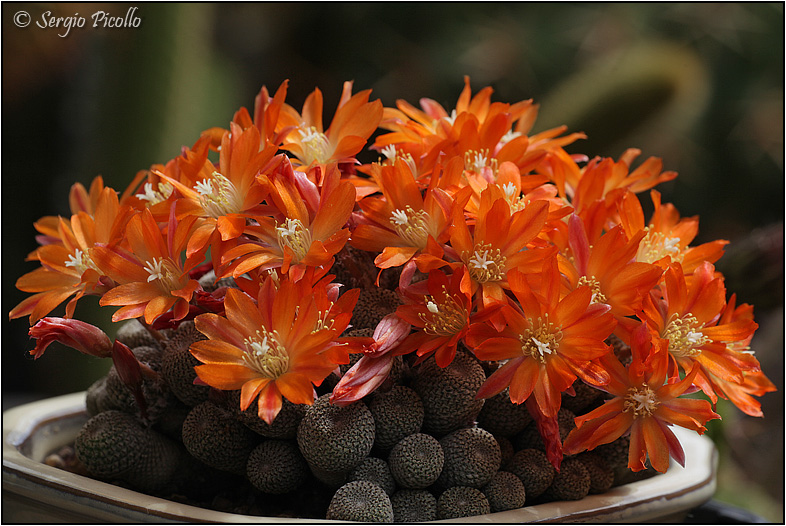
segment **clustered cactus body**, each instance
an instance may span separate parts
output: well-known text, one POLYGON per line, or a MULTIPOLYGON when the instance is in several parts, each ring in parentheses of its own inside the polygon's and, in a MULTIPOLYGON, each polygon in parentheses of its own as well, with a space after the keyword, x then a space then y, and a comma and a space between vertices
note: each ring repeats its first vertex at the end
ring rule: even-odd
MULTIPOLYGON (((204 397, 180 392, 178 396, 164 390, 148 393, 147 404, 161 407, 158 416, 142 418, 129 387, 119 382, 118 392, 96 409, 77 438, 75 447, 78 458, 93 476, 161 496, 177 491, 204 505, 224 488, 250 485, 260 501, 266 502, 265 512, 287 516, 297 513, 340 520, 416 522, 509 510, 548 500, 567 500, 610 489, 614 479, 612 468, 596 453, 585 453, 564 459, 559 475, 546 457, 545 446, 537 433, 524 433, 533 422, 523 406, 517 406, 501 395, 477 404, 469 394, 487 377, 478 360, 461 350, 453 366, 473 373, 450 375, 451 370, 403 363, 397 382, 379 389, 360 400, 342 407, 330 404, 329 393, 321 394, 311 406, 292 404, 286 400, 274 423, 268 424, 252 411, 238 409, 239 390, 224 393, 202 386, 204 397), (462 415, 451 423, 432 427, 440 431, 423 432, 424 405, 415 387, 427 395, 440 391, 433 386, 450 386, 441 392, 455 393, 435 400, 462 415), (212 478, 213 490, 195 490, 193 477, 212 478), (302 496, 308 489, 322 493, 311 507, 303 507, 302 496), (173 437, 166 430, 176 427, 181 435, 173 437), (475 418, 457 410, 467 406, 475 418), (506 435, 516 437, 516 449, 506 435), (494 436, 481 422, 499 433, 494 436)), ((170 354, 178 354, 188 338, 201 339, 187 323, 153 346, 143 338, 133 354, 150 358, 154 350, 160 364, 167 363, 170 354)), ((88 390, 88 406, 96 405, 97 393, 116 373, 112 371, 88 390)), ((123 325, 123 335, 136 328, 136 320, 123 325)))
POLYGON ((404 522, 472 516, 552 500, 579 499, 625 481, 632 472, 667 471, 671 459, 683 464, 685 455, 670 427, 677 425, 703 434, 719 398, 727 399, 749 415, 762 416, 758 397, 775 389, 749 347, 756 328, 752 306, 727 296, 723 276, 713 267, 727 240, 692 246, 699 219, 681 216, 653 187, 677 176, 652 157, 633 167, 640 150, 628 149, 616 160, 568 153, 564 148, 585 136, 560 128, 530 134, 539 107, 531 102, 492 103, 490 86, 472 96, 468 77, 454 110, 424 98, 419 109, 400 99, 394 109, 345 83, 332 124, 322 126, 322 91, 314 90, 299 111, 286 103, 287 81, 272 96, 263 86, 252 110, 239 109, 227 128, 211 128, 173 159, 139 172, 122 194, 96 178, 88 189, 75 183, 69 196, 72 217, 45 217, 35 223, 40 246, 27 258, 42 265, 18 280, 17 288, 34 294, 10 311, 10 318, 29 317, 36 359, 55 341, 114 362, 108 374, 87 389, 88 419, 74 446, 77 457, 93 476, 159 495, 172 495, 218 509, 253 514, 329 518, 345 521, 404 522), (87 295, 100 296, 99 305, 117 308, 111 320, 122 324, 113 343, 102 330, 74 318, 77 302, 87 295), (381 156, 363 165, 357 158, 379 127, 370 149, 381 156), (654 210, 648 222, 637 194, 649 190, 654 210), (47 316, 65 301, 64 318, 47 316), (683 397, 700 390, 708 399, 683 397))

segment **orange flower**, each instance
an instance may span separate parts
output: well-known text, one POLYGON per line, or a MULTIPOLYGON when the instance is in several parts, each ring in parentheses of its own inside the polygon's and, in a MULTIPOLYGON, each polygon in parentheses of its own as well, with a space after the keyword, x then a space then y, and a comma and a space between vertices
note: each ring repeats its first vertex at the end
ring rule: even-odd
POLYGON ((491 102, 492 87, 486 87, 472 97, 469 77, 464 77, 465 85, 453 110, 449 113, 437 102, 428 98, 421 99, 422 111, 402 100, 397 101, 398 109, 386 108, 381 127, 392 131, 377 138, 374 147, 383 151, 391 147, 401 149, 402 153, 424 158, 420 163, 421 173, 431 173, 440 155, 444 154, 447 158, 458 157, 464 160, 466 169, 490 178, 494 176, 497 165, 510 160, 525 173, 534 169, 547 152, 580 138, 584 134, 574 134, 557 139, 553 138, 564 131, 564 127, 556 128, 531 137, 526 136, 534 123, 538 107, 528 100, 512 104, 491 102))
POLYGON ((676 378, 678 366, 687 372, 696 364, 701 365, 694 381, 708 396, 714 397, 714 390, 705 373, 710 373, 724 380, 739 384, 743 383, 745 371, 756 372, 761 368, 753 355, 734 349, 739 342, 749 339, 758 326, 751 317, 741 316, 735 319, 725 318, 723 323, 717 323, 726 306, 724 285, 721 277, 715 277, 714 265, 705 262, 696 269, 689 285, 678 262, 671 265, 665 274, 665 284, 662 298, 645 297, 641 319, 646 322, 653 336, 666 340, 670 366, 670 375, 676 378))
MULTIPOLYGON (((462 281, 469 281, 469 276, 465 267, 460 267, 449 277, 443 271, 435 270, 430 272, 427 281, 418 283, 426 285, 426 294, 414 294, 412 286, 407 292, 408 303, 397 308, 396 315, 419 330, 409 336, 396 350, 396 354, 406 354, 417 349, 418 364, 434 353, 438 367, 447 367, 455 356, 457 346, 467 333, 470 323, 470 313, 472 309, 471 296, 462 290, 462 281)), ((470 288, 466 282, 464 289, 470 288)))
POLYGON ((335 346, 337 337, 348 325, 357 295, 347 293, 339 308, 333 308, 327 297, 327 287, 323 280, 314 287, 305 279, 298 282, 282 279, 278 288, 271 277, 263 283, 256 305, 248 295, 236 289, 229 289, 225 301, 226 317, 213 314, 203 314, 195 318, 196 327, 210 339, 192 344, 190 351, 203 364, 196 367, 197 374, 202 381, 215 388, 225 390, 241 389, 240 409, 245 411, 258 396, 258 414, 266 423, 272 423, 282 406, 282 396, 296 404, 312 404, 314 397, 313 385, 318 385, 337 366, 330 358, 330 349, 335 346))
MULTIPOLYGON (((752 365, 750 369, 742 371, 743 378, 742 382, 726 380, 704 369, 696 382, 699 386, 710 398, 711 402, 715 404, 719 396, 728 399, 741 410, 751 416, 763 416, 760 403, 751 396, 761 396, 767 392, 775 391, 776 387, 757 367, 758 363, 753 352, 750 348, 750 344, 753 337, 752 330, 741 340, 726 342, 727 351, 730 356, 739 356, 741 352, 752 365)), ((739 321, 749 323, 753 321, 753 306, 746 304, 736 306, 736 295, 733 294, 729 300, 715 326, 727 326, 739 321)))
POLYGON ((644 232, 627 241, 620 225, 600 236, 591 246, 581 218, 574 214, 569 218, 569 240, 570 258, 560 256, 560 269, 567 277, 571 287, 587 285, 593 290, 592 302, 610 305, 612 314, 619 319, 637 314, 641 307, 642 297, 658 284, 663 272, 661 268, 651 264, 634 261, 634 256, 644 232))
POLYGON ((100 301, 100 305, 123 306, 113 314, 112 320, 116 321, 143 316, 145 323, 150 324, 158 317, 173 308, 174 320, 180 320, 188 314, 191 297, 199 285, 195 280, 189 278, 188 271, 201 261, 192 260, 180 261, 197 218, 192 216, 180 221, 175 220, 173 205, 166 232, 162 233, 150 210, 145 209, 131 218, 126 229, 129 251, 119 246, 98 245, 91 250, 90 255, 97 266, 119 285, 105 293, 100 301))
POLYGON ((684 466, 684 453, 679 442, 668 426, 676 424, 703 434, 706 429, 703 425, 709 420, 719 418, 706 400, 677 398, 690 390, 699 368, 697 363, 683 380, 667 384, 667 354, 660 342, 652 342, 646 323, 634 332, 631 347, 633 361, 626 369, 612 353, 601 359, 603 365, 610 375, 610 382, 602 388, 615 396, 600 407, 576 418, 577 428, 570 432, 563 445, 565 454, 574 454, 586 449, 591 450, 601 444, 609 443, 630 431, 630 442, 628 468, 636 472, 646 468, 645 462, 648 455, 653 468, 662 473, 667 470, 670 456, 684 466))
POLYGON ((580 169, 575 159, 563 150, 552 150, 542 165, 542 172, 550 178, 557 186, 561 196, 571 199, 577 213, 580 214, 596 201, 603 200, 607 206, 612 206, 625 190, 638 193, 651 188, 660 183, 674 179, 678 173, 671 171, 662 172, 662 162, 659 158, 651 157, 631 172, 630 165, 641 152, 637 149, 632 148, 625 151, 618 161, 608 158, 596 157, 580 169))
MULTIPOLYGON (((50 221, 46 218, 36 225, 47 243, 31 254, 30 259, 38 259, 42 266, 18 279, 16 285, 22 291, 36 293, 24 300, 8 314, 11 319, 29 315, 31 325, 50 312, 69 297, 74 296, 66 305, 66 318, 73 318, 76 302, 85 294, 102 294, 113 286, 104 278, 104 274, 92 259, 92 249, 96 243, 113 244, 120 242, 123 228, 133 212, 130 207, 119 205, 117 193, 107 186, 101 190, 95 205, 75 199, 75 208, 85 208, 72 215, 70 222, 58 217, 55 229, 51 229, 50 221), (90 215, 86 210, 90 210, 95 215, 90 215)), ((72 189, 72 195, 81 193, 72 189)), ((94 180, 93 189, 98 184, 94 180)))
POLYGON ((462 263, 468 268, 472 286, 471 293, 479 293, 482 305, 488 306, 494 303, 506 301, 504 290, 507 286, 506 275, 510 269, 515 269, 524 265, 539 267, 543 257, 551 253, 551 249, 535 250, 525 250, 541 231, 547 221, 549 204, 545 201, 533 201, 522 210, 513 213, 507 200, 496 195, 491 187, 483 192, 477 220, 471 232, 463 210, 456 207, 454 212, 453 227, 450 238, 451 246, 462 263))
POLYGON ((381 269, 403 265, 413 259, 427 266, 419 267, 422 271, 428 271, 430 262, 441 257, 444 252, 440 245, 448 241, 452 200, 444 191, 437 189, 428 190, 423 198, 407 163, 400 160, 392 166, 380 166, 379 185, 385 197, 367 197, 359 203, 362 213, 349 241, 354 247, 371 252, 381 252, 375 259, 376 266, 381 269), (426 254, 433 256, 427 259, 426 254))
POLYGON ((287 104, 283 105, 279 118, 278 129, 290 127, 291 131, 285 136, 282 148, 290 152, 297 160, 298 169, 307 169, 315 164, 325 165, 332 162, 339 163, 355 163, 354 156, 364 148, 368 139, 378 126, 382 117, 382 104, 379 100, 368 102, 371 90, 364 90, 352 96, 352 81, 346 81, 343 86, 342 94, 335 114, 328 129, 324 131, 322 120, 323 105, 322 92, 317 88, 308 96, 300 113, 287 104))
MULTIPOLYGON (((264 177, 269 193, 269 200, 274 203, 275 217, 255 216, 255 225, 246 226, 238 245, 224 253, 220 275, 232 275, 236 278, 249 271, 257 268, 261 270, 278 269, 296 280, 300 279, 308 267, 332 267, 333 256, 341 250, 349 237, 349 230, 345 228, 355 203, 355 189, 350 183, 340 180, 340 175, 334 164, 327 168, 322 187, 318 190, 309 180, 302 181, 289 170, 282 169, 280 174, 271 174, 271 178, 264 177), (301 192, 304 182, 309 184, 313 195, 305 195, 301 192)), ((288 166, 288 161, 284 157, 284 165, 288 166)))
MULTIPOLYGON (((264 85, 255 98, 253 120, 245 106, 236 112, 233 121, 244 130, 253 126, 257 128, 261 141, 258 149, 263 150, 270 145, 280 146, 283 141, 283 136, 289 132, 290 128, 281 129, 278 125, 279 117, 286 96, 288 85, 288 80, 284 80, 281 84, 272 98, 264 85)), ((222 137, 224 130, 210 130, 214 136, 222 137)))
MULTIPOLYGON (((204 140, 196 144, 194 149, 178 159, 179 179, 162 172, 153 172, 173 186, 182 197, 176 198, 178 219, 188 216, 201 217, 200 223, 187 243, 187 257, 192 257, 197 253, 204 253, 210 246, 214 264, 216 268, 228 243, 242 235, 248 217, 263 210, 261 204, 267 193, 265 187, 258 182, 257 177, 266 166, 270 164, 277 149, 271 144, 259 152, 260 140, 259 130, 253 126, 244 130, 232 122, 230 132, 224 134, 221 143, 219 163, 216 167, 208 158, 208 145, 204 140)), ((169 200, 154 207, 153 212, 168 210, 169 200)))
POLYGON ((603 340, 610 335, 616 323, 607 306, 591 302, 592 292, 589 286, 580 286, 561 299, 556 258, 549 258, 544 263, 539 288, 533 291, 524 274, 515 268, 508 273, 510 287, 518 302, 518 307, 506 307, 502 310, 508 325, 499 333, 486 323, 473 323, 465 340, 480 360, 508 360, 489 377, 477 393, 477 398, 489 398, 509 386, 510 398, 514 403, 523 403, 532 393, 543 416, 552 417, 557 413, 561 402, 560 393, 570 387, 577 376, 596 384, 603 384, 607 377, 606 373, 592 362, 610 351, 603 340))
POLYGON ((680 218, 679 213, 672 204, 661 204, 661 194, 653 189, 650 193, 654 206, 654 210, 650 223, 646 226, 641 205, 637 197, 627 192, 622 198, 619 206, 621 222, 628 236, 632 238, 643 230, 645 235, 636 254, 636 261, 655 264, 664 268, 673 262, 680 263, 685 275, 691 275, 698 266, 704 262, 715 263, 723 254, 723 250, 728 241, 724 240, 716 240, 693 247, 689 246, 698 233, 698 217, 680 218))

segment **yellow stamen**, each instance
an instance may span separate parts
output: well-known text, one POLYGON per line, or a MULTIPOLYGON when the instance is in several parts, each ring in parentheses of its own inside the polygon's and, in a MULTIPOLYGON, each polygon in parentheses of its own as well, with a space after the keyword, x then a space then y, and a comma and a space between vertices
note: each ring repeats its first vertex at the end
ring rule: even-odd
POLYGON ((277 226, 275 230, 277 234, 279 245, 283 251, 288 247, 293 253, 293 263, 299 263, 306 255, 311 247, 312 241, 311 233, 303 224, 299 219, 293 219, 287 218, 283 226, 277 226))
POLYGON ((330 312, 334 304, 332 301, 329 306, 325 311, 318 311, 317 316, 317 320, 315 323, 314 329, 312 330, 312 334, 323 330, 328 330, 332 328, 334 321, 333 319, 329 319, 330 312))
POLYGON ((637 417, 642 416, 646 417, 651 415, 658 406, 659 402, 655 393, 645 382, 640 389, 634 388, 630 389, 623 403, 623 412, 632 412, 637 417))
POLYGON ((329 140, 325 134, 318 131, 314 126, 306 127, 303 125, 298 131, 300 138, 300 142, 303 154, 301 161, 305 164, 309 165, 315 162, 322 164, 329 160, 332 150, 329 140))
POLYGON ((207 216, 216 218, 230 214, 242 212, 243 198, 233 183, 219 172, 213 172, 212 179, 205 179, 196 183, 194 188, 200 195, 200 203, 207 216))
POLYGON ((700 347, 712 341, 700 332, 701 326, 695 316, 689 313, 681 317, 674 314, 670 317, 662 333, 661 337, 669 341, 668 347, 668 351, 676 357, 694 356, 701 353, 700 347))
POLYGON ((251 368, 258 372, 265 377, 271 379, 276 379, 288 370, 289 362, 289 358, 285 348, 279 341, 277 331, 268 332, 264 327, 260 330, 257 330, 255 336, 245 339, 244 341, 246 348, 243 354, 243 361, 251 368))
POLYGON ((557 352, 560 343, 563 337, 560 327, 550 322, 547 313, 543 318, 539 317, 535 320, 529 320, 531 326, 524 333, 519 335, 522 354, 533 358, 543 365, 548 356, 557 352))
POLYGON ((607 299, 600 289, 600 285, 596 278, 592 276, 581 276, 577 282, 577 286, 589 286, 592 292, 591 303, 607 304, 607 299))
POLYGON ((677 237, 668 237, 664 234, 650 229, 652 227, 646 227, 647 235, 642 239, 637 252, 636 260, 640 262, 653 263, 669 255, 672 261, 681 263, 684 257, 683 252, 679 245, 681 239, 677 237))
POLYGON ((470 271, 470 275, 473 280, 479 283, 484 283, 490 281, 499 281, 503 279, 505 275, 505 267, 506 257, 502 255, 500 249, 492 249, 490 244, 478 244, 474 246, 474 251, 471 256, 468 252, 462 253, 462 259, 470 271))
POLYGON ((400 237, 406 241, 412 246, 422 249, 426 247, 429 233, 428 230, 428 225, 430 217, 426 211, 422 210, 416 212, 409 205, 402 209, 397 209, 392 212, 389 220, 391 225, 400 237))
POLYGON ((430 314, 421 313, 417 316, 424 322, 424 331, 429 334, 439 336, 451 336, 458 333, 465 327, 468 315, 467 311, 462 305, 454 296, 447 293, 447 289, 443 287, 445 294, 445 301, 441 303, 437 303, 436 298, 429 296, 426 297, 426 307, 430 314))

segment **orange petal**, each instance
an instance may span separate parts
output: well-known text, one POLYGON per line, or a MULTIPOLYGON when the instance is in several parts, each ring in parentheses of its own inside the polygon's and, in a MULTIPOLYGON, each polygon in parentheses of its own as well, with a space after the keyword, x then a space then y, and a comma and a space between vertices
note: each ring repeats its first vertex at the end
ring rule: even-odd
POLYGON ((205 364, 242 365, 245 363, 243 359, 243 351, 234 345, 223 341, 215 340, 201 340, 203 341, 194 342, 189 349, 190 353, 201 362, 205 364))
POLYGON ((289 372, 276 379, 276 384, 282 395, 294 404, 311 404, 314 399, 314 389, 313 385, 309 379, 300 374, 289 372))
POLYGON ((204 382, 212 387, 223 390, 232 390, 241 389, 244 383, 258 378, 258 373, 246 367, 237 365, 215 364, 205 364, 194 367, 198 377, 204 382))
POLYGON ((524 402, 531 394, 539 382, 540 375, 539 371, 539 367, 535 360, 526 358, 520 362, 510 383, 510 398, 513 403, 519 404, 524 402))
POLYGON ((388 246, 376 257, 374 262, 377 267, 383 269, 403 265, 413 257, 418 250, 418 247, 392 247, 388 246))
POLYGON ((346 182, 342 182, 327 196, 323 196, 318 210, 312 224, 312 239, 323 241, 331 236, 346 224, 354 206, 356 194, 354 187, 351 183, 346 182))
POLYGON ((268 382, 264 387, 259 395, 258 406, 258 416, 270 425, 274 421, 282 406, 283 401, 282 400, 281 394, 277 388, 276 382, 268 382))
POLYGON ((225 241, 239 237, 243 232, 246 225, 246 218, 238 214, 231 214, 226 216, 222 216, 217 219, 217 227, 221 235, 221 239, 225 241))
POLYGON ((245 411, 257 397, 262 389, 266 387, 271 380, 268 378, 255 378, 243 384, 241 389, 240 406, 241 411, 245 411))
POLYGON ((668 469, 669 461, 669 447, 662 429, 655 418, 643 418, 641 421, 641 431, 646 449, 648 455, 653 468, 662 473, 668 469))

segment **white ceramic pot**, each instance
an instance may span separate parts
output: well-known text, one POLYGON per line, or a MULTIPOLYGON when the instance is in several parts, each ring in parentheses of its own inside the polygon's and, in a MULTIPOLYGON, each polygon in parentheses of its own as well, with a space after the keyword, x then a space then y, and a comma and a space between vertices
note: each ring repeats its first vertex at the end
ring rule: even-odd
MULTIPOLYGON (((84 392, 44 400, 16 407, 3 413, 2 519, 4 523, 99 522, 134 522, 138 523, 193 522, 242 523, 323 522, 328 521, 240 515, 209 510, 153 497, 65 471, 42 463, 46 456, 73 441, 87 417, 84 392)), ((602 495, 591 495, 579 501, 550 502, 509 511, 440 522, 499 523, 550 522, 666 522, 681 520, 687 511, 707 501, 713 496, 716 485, 717 453, 710 439, 676 427, 675 432, 682 443, 687 461, 684 468, 673 463, 667 473, 617 487, 602 495)))

